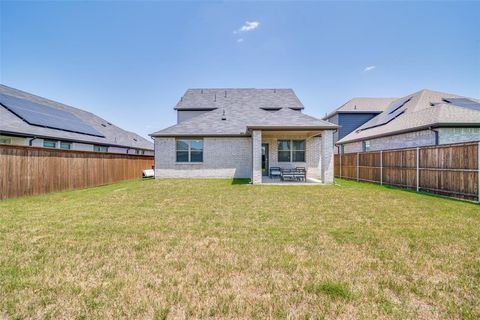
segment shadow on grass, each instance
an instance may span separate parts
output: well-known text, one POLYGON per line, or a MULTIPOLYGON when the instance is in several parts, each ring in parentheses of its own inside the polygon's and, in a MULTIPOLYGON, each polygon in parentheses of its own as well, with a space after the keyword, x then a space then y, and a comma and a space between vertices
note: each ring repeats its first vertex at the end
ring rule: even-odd
POLYGON ((232 183, 230 184, 235 185, 243 185, 248 184, 250 183, 250 179, 244 178, 234 178, 233 180, 232 178, 232 183))
POLYGON ((344 179, 336 179, 336 181, 343 182, 343 181, 348 182, 348 185, 361 184, 382 188, 410 193, 420 195, 441 199, 465 203, 468 203, 474 205, 480 205, 474 198, 457 198, 450 196, 439 194, 432 193, 425 191, 421 191, 417 192, 416 190, 408 188, 404 188, 396 186, 386 185, 381 185, 376 183, 365 181, 359 181, 344 179))

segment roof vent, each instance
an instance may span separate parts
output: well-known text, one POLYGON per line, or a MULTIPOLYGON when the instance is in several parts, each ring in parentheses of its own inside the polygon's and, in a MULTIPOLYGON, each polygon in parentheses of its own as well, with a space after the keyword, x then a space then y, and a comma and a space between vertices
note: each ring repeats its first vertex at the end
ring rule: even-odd
POLYGON ((214 95, 214 102, 216 102, 216 92, 214 95))
POLYGON ((201 89, 201 94, 203 94, 203 89, 201 89))
POLYGON ((226 117, 225 110, 223 110, 222 117, 221 119, 224 120, 226 120, 226 117))
POLYGON ((224 97, 227 98, 227 91, 225 89, 225 93, 224 97))
POLYGON ((356 104, 355 106, 354 104, 354 110, 358 109, 357 108, 356 104))
POLYGON ((274 93, 276 93, 276 89, 274 89, 274 93))
POLYGON ((102 123, 101 126, 106 127, 106 125, 102 123))
POLYGON ((139 141, 135 138, 133 138, 134 141, 139 141))

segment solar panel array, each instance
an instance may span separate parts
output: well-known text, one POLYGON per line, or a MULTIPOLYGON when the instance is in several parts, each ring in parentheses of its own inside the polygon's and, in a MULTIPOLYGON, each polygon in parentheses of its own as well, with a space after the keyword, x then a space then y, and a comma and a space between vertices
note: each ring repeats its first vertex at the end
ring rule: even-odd
POLYGON ((480 103, 477 102, 466 98, 444 98, 446 99, 442 99, 445 101, 456 106, 462 107, 478 111, 480 111, 480 103))
POLYGON ((74 114, 60 109, 54 108, 28 100, 4 94, 0 94, 0 104, 26 122, 31 125, 77 133, 101 137, 105 137, 102 133, 84 122, 74 114))
POLYGON ((372 123, 372 125, 362 129, 363 130, 364 130, 384 125, 390 122, 405 112, 406 108, 404 108, 405 104, 409 102, 411 98, 409 97, 401 100, 397 101, 390 106, 383 114, 378 117, 380 117, 379 119, 376 123, 372 123))

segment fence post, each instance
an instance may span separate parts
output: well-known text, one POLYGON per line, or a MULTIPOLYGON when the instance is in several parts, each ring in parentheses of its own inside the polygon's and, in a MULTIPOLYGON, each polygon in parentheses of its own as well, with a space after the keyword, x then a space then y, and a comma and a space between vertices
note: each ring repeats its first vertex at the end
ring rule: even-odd
POLYGON ((478 175, 477 184, 478 201, 480 204, 480 142, 478 142, 477 147, 477 158, 478 168, 477 177, 478 175))
POLYGON ((340 153, 339 156, 340 167, 340 171, 339 173, 341 179, 342 177, 342 153, 340 153))
POLYGON ((357 177, 357 181, 359 181, 359 154, 357 151, 357 157, 356 170, 357 168, 356 172, 357 171, 356 173, 357 177))
POLYGON ((416 150, 416 191, 419 192, 419 147, 417 147, 416 150))
POLYGON ((380 184, 383 185, 383 150, 381 150, 380 153, 380 184))

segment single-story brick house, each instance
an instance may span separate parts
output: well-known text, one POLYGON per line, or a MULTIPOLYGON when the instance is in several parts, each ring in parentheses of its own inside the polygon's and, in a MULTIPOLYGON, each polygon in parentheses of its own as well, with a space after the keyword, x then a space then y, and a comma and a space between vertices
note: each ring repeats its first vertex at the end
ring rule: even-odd
POLYGON ((76 108, 13 88, 0 84, 0 144, 5 144, 84 151, 118 153, 144 155, 153 155, 153 143, 135 133, 127 131, 89 112, 76 108))
POLYGON ((177 124, 151 134, 154 140, 155 156, 155 178, 250 178, 253 184, 262 183, 262 176, 268 176, 270 167, 292 168, 301 167, 307 168, 307 177, 320 179, 324 183, 333 183, 333 134, 338 126, 302 113, 304 107, 292 89, 188 89, 175 108, 177 112, 177 124))
POLYGON ((342 153, 346 153, 393 149, 465 142, 480 141, 480 101, 475 99, 447 93, 428 90, 423 90, 392 101, 385 110, 336 142, 342 153))

